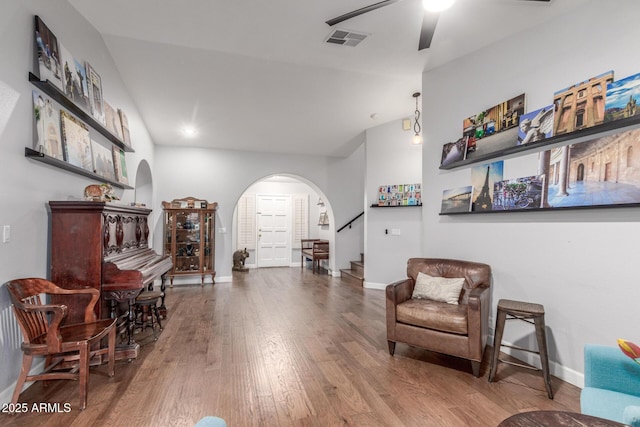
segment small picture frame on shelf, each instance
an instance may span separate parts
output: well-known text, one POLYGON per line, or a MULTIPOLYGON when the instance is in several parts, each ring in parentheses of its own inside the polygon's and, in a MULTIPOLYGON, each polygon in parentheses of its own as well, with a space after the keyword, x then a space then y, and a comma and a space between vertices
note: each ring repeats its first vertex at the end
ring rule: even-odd
POLYGON ((65 159, 68 163, 86 170, 93 172, 93 163, 89 130, 85 124, 67 112, 63 110, 60 112, 61 118, 61 126, 63 146, 65 155, 65 159))
POLYGON ((128 176, 127 171, 125 154, 123 150, 115 146, 112 147, 114 167, 117 181, 123 184, 128 185, 128 176))
POLYGON ((41 19, 39 16, 35 16, 35 33, 36 49, 40 81, 48 80, 62 91, 63 89, 62 70, 59 46, 58 40, 41 19))
POLYGON ((92 116, 101 124, 105 126, 105 113, 101 79, 100 75, 95 70, 88 62, 85 62, 85 70, 87 78, 87 82, 89 102, 92 116))
POLYGON ((102 145, 98 142, 92 139, 91 141, 92 149, 94 173, 107 179, 112 180, 116 180, 112 151, 102 145))
POLYGON ((38 91, 32 91, 33 98, 34 118, 35 129, 34 136, 34 150, 60 160, 64 160, 63 148, 62 145, 60 127, 60 111, 49 98, 44 96, 38 91))
POLYGON ((131 141, 129 127, 128 119, 126 115, 123 110, 119 109, 118 110, 118 115, 120 119, 123 140, 124 144, 130 147, 132 146, 131 141))

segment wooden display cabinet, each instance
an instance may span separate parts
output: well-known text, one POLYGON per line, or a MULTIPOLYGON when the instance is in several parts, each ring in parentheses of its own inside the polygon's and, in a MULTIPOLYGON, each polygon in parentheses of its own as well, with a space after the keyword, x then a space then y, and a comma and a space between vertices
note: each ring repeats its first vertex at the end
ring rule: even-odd
POLYGON ((217 203, 210 203, 205 200, 191 197, 176 199, 170 202, 163 202, 164 218, 164 254, 172 256, 173 268, 168 274, 170 278, 170 287, 173 286, 174 277, 178 276, 201 275, 201 285, 204 285, 205 276, 210 275, 213 283, 215 283, 215 215, 217 208, 217 203))

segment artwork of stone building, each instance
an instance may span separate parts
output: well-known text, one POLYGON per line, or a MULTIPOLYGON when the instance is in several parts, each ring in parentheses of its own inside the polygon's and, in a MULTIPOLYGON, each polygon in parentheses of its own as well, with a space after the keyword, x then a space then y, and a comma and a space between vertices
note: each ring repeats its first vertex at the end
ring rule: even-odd
POLYGON ((560 204, 567 206, 621 204, 630 203, 640 203, 640 129, 635 129, 580 143, 552 149, 547 156, 548 164, 541 165, 547 174, 547 186, 554 187, 549 192, 557 201, 547 200, 552 207, 559 207, 557 197, 572 198, 560 204))
POLYGON ((607 85, 613 81, 613 70, 556 92, 554 96, 555 119, 554 128, 554 135, 559 135, 594 126, 604 122, 607 85))

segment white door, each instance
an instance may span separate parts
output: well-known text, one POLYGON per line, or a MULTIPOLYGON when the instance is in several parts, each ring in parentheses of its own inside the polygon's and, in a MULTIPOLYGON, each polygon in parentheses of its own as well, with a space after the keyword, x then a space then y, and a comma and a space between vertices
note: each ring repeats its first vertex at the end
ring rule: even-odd
POLYGON ((291 251, 290 242, 290 205, 291 195, 257 195, 257 210, 256 208, 258 231, 258 248, 257 261, 258 267, 290 266, 291 251))

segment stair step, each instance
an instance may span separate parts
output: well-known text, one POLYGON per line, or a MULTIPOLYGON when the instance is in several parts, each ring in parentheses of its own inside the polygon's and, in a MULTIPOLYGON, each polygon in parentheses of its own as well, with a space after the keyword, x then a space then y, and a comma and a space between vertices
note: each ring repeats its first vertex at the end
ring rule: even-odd
POLYGON ((340 270, 341 274, 341 278, 346 281, 350 283, 356 284, 362 286, 364 282, 364 277, 360 276, 358 272, 354 272, 353 270, 346 269, 342 269, 340 270))
POLYGON ((361 277, 364 277, 364 263, 360 261, 351 261, 350 263, 352 272, 356 274, 361 277))

